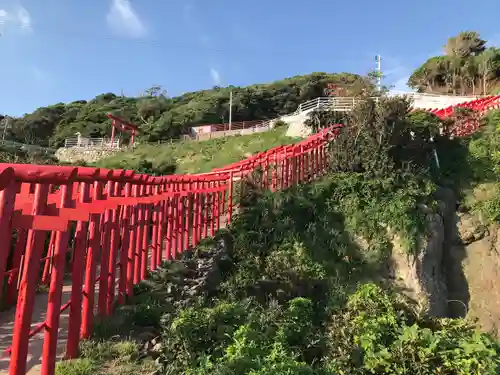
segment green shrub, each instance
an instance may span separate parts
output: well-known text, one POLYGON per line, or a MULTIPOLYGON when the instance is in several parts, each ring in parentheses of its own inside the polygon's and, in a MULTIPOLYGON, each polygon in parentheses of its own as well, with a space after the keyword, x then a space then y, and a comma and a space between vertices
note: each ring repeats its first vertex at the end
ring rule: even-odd
POLYGON ((431 319, 418 316, 409 305, 396 296, 386 292, 374 284, 367 284, 360 287, 357 292, 350 297, 347 306, 341 313, 334 316, 329 327, 329 344, 330 352, 326 364, 329 373, 358 374, 413 374, 417 375, 446 374, 497 374, 500 369, 500 345, 487 335, 476 332, 474 328, 461 319, 431 319))

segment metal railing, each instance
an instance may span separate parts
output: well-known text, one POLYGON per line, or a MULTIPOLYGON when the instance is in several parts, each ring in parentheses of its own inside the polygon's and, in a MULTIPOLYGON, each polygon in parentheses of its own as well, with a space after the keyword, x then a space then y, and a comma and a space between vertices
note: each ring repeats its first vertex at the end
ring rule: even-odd
MULTIPOLYGON (((351 111, 359 103, 363 101, 363 99, 352 97, 318 97, 318 98, 310 100, 300 104, 294 114, 298 114, 316 109, 319 110, 345 111, 351 111)), ((372 98, 376 100, 379 98, 372 98)))
POLYGON ((75 137, 71 137, 66 139, 65 138, 64 148, 71 148, 75 147, 88 148, 109 148, 116 149, 120 148, 120 140, 116 138, 113 142, 108 138, 97 138, 75 137))

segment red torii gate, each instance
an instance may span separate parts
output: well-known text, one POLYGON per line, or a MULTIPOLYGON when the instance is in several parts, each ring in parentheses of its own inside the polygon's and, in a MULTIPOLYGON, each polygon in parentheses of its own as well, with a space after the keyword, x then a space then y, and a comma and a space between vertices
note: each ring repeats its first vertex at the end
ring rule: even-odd
POLYGON ((129 144, 131 147, 134 143, 138 128, 137 126, 111 114, 107 114, 107 117, 111 119, 112 121, 111 146, 114 144, 116 130, 127 133, 127 132, 131 133, 131 136, 129 144))

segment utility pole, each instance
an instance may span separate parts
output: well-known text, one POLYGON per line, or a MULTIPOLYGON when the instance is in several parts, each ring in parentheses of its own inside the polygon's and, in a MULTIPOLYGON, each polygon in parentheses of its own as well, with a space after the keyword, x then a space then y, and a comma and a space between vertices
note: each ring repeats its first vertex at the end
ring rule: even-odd
POLYGON ((377 68, 376 66, 377 76, 377 85, 379 93, 380 93, 382 89, 381 82, 382 75, 381 70, 381 57, 382 56, 378 55, 376 57, 377 68))
POLYGON ((5 140, 6 130, 9 124, 9 118, 7 117, 6 116, 3 120, 3 128, 2 143, 5 140))
POLYGON ((231 130, 232 126, 232 90, 230 91, 229 108, 229 130, 231 130))

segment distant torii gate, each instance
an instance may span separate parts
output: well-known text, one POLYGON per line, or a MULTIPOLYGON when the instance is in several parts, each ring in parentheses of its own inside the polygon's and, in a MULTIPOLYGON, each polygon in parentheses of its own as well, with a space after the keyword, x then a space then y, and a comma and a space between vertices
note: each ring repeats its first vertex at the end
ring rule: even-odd
POLYGON ((138 127, 137 126, 126 121, 118 117, 111 114, 107 114, 107 117, 111 119, 112 121, 111 145, 114 145, 115 137, 116 130, 127 133, 127 132, 131 133, 131 136, 129 144, 131 147, 134 143, 137 132, 138 127))

